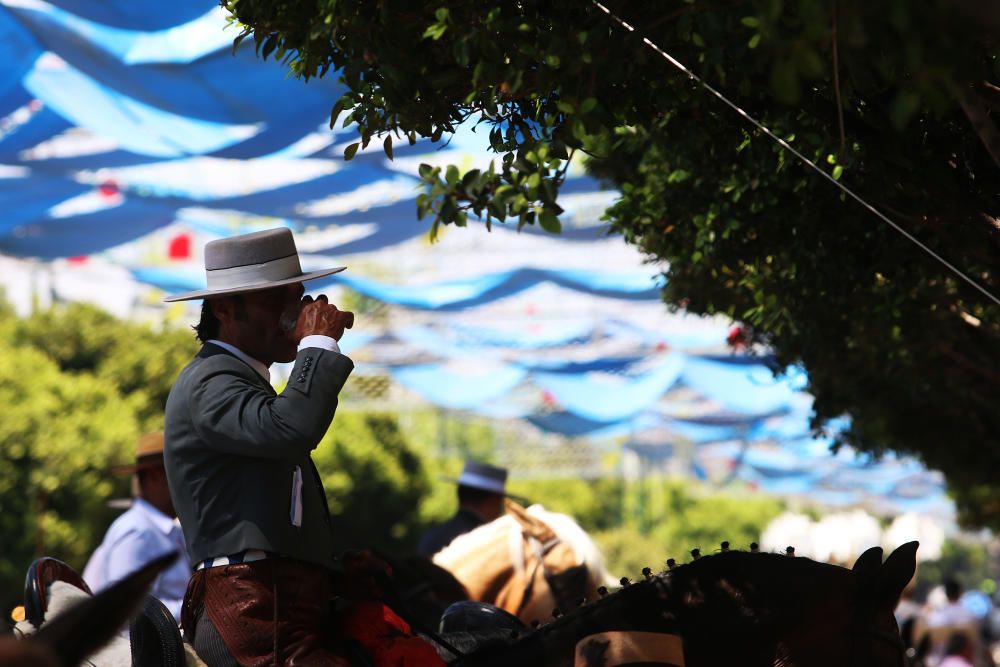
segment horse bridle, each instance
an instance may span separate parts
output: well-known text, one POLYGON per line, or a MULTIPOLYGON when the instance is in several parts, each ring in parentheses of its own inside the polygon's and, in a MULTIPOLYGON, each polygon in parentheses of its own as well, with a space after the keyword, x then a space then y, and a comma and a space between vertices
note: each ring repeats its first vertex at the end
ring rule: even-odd
MULTIPOLYGON (((871 667, 872 663, 871 646, 876 641, 887 644, 896 650, 897 659, 896 661, 897 667, 907 667, 905 646, 899 632, 891 632, 871 627, 857 619, 853 625, 852 638, 852 654, 851 667, 871 667), (858 650, 863 643, 868 646, 867 655, 858 650)), ((858 619, 866 618, 870 620, 870 616, 859 614, 858 619)))
POLYGON ((525 587, 518 608, 514 613, 517 617, 522 612, 530 597, 534 586, 534 582, 540 566, 544 576, 548 577, 550 573, 544 562, 544 556, 553 548, 562 542, 558 535, 544 542, 542 542, 533 536, 527 536, 536 557, 536 562, 529 576, 527 577, 525 587))

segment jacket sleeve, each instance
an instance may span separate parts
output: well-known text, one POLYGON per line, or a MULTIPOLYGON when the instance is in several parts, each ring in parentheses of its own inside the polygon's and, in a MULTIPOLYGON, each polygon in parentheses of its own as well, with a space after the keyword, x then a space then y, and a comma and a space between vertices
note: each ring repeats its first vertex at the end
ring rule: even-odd
POLYGON ((263 388, 244 375, 234 372, 221 355, 208 360, 204 374, 195 385, 189 397, 189 407, 194 427, 200 437, 208 446, 221 452, 238 455, 280 459, 298 459, 316 447, 326 432, 334 416, 340 391, 353 368, 353 362, 342 354, 317 348, 299 350, 287 387, 277 396, 263 388))

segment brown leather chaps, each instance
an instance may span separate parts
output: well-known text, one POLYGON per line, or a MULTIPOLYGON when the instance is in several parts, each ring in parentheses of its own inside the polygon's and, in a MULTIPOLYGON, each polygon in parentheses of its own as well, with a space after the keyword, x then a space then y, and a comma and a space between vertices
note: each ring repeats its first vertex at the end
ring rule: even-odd
POLYGON ((245 667, 333 665, 346 667, 350 664, 336 649, 336 632, 330 609, 331 572, 320 566, 292 559, 272 558, 264 560, 203 569, 195 572, 188 585, 182 612, 182 625, 188 639, 197 646, 196 634, 200 615, 207 615, 234 660, 245 667))

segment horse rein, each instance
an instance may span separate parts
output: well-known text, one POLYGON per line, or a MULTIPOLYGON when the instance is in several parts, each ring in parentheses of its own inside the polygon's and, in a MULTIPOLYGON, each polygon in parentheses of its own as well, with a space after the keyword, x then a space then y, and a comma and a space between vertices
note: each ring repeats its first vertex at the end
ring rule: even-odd
POLYGON ((534 551, 536 558, 536 563, 527 579, 522 595, 522 598, 514 615, 519 617, 530 598, 539 567, 541 567, 544 576, 548 576, 549 572, 544 562, 544 556, 553 548, 562 542, 558 535, 543 543, 532 536, 528 536, 528 541, 534 551))
POLYGON ((897 631, 896 633, 874 629, 871 629, 867 631, 871 638, 890 644, 893 648, 897 650, 897 654, 898 658, 897 663, 900 667, 906 667, 906 658, 905 660, 906 650, 902 638, 897 631))
POLYGON ((897 658, 896 663, 897 667, 907 667, 906 650, 902 638, 898 632, 892 632, 871 628, 861 627, 860 623, 855 623, 855 630, 852 634, 852 667, 871 667, 872 663, 871 646, 869 648, 867 657, 868 661, 864 662, 864 656, 857 649, 862 642, 856 640, 860 637, 864 637, 872 641, 878 641, 888 645, 895 650, 897 658))

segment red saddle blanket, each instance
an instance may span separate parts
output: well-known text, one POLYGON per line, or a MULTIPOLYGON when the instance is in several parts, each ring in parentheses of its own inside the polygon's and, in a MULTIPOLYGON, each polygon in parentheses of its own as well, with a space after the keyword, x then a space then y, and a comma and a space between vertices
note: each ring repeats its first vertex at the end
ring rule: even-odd
POLYGON ((377 601, 356 601, 345 611, 340 623, 343 636, 353 639, 360 643, 371 657, 376 667, 444 667, 445 663, 428 642, 418 636, 414 635, 410 626, 387 606, 377 601))

